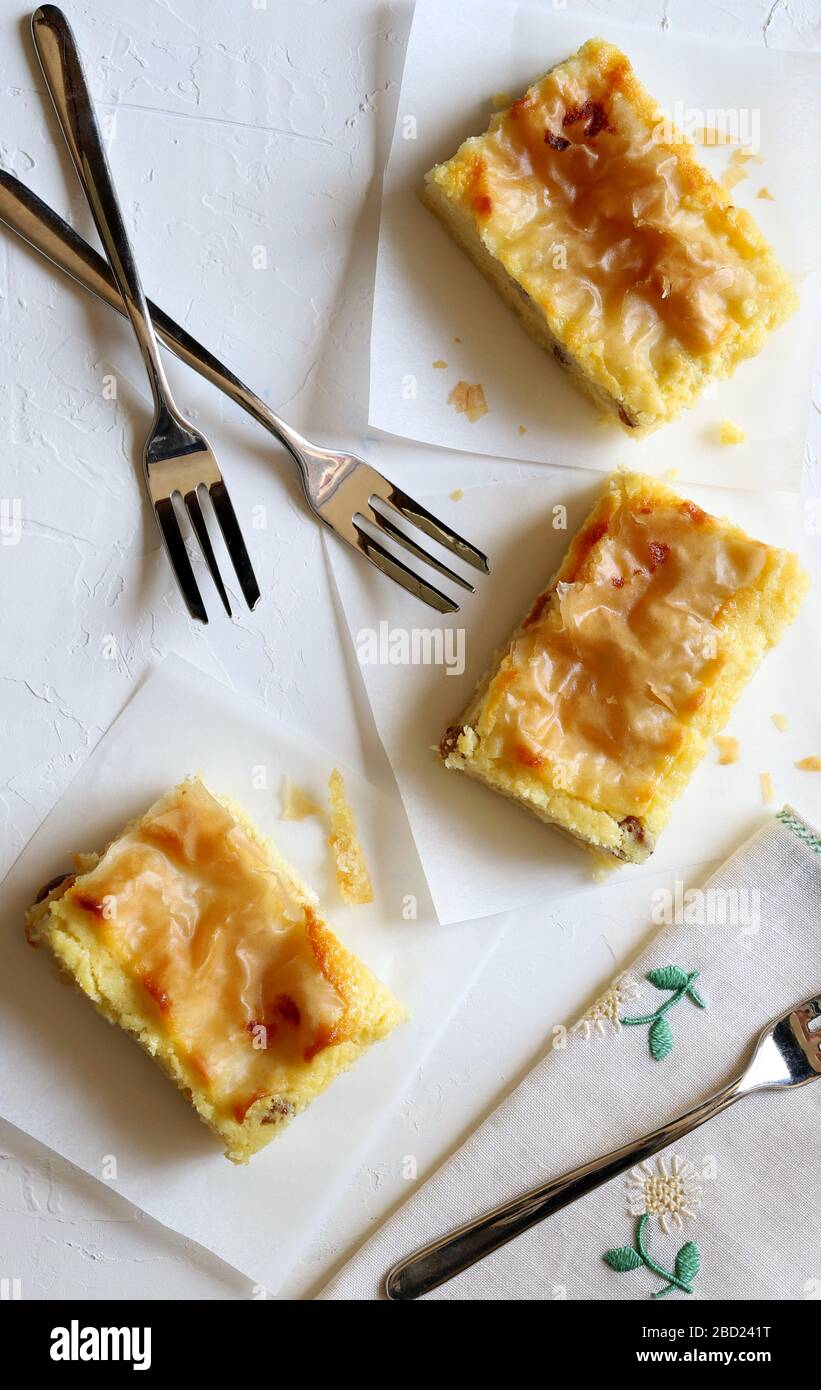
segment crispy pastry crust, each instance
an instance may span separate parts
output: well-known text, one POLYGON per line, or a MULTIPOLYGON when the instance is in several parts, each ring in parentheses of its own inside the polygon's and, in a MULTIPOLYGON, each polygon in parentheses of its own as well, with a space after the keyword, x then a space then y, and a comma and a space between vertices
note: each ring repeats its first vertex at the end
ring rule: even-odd
MULTIPOLYGON (((502 653, 498 654, 460 717, 445 731, 438 753, 447 768, 470 775, 611 861, 641 862, 649 856, 673 806, 714 737, 723 727, 741 691, 769 647, 774 646, 796 614, 809 583, 794 554, 751 542, 737 526, 710 517, 653 478, 619 473, 608 481, 549 584, 537 597, 502 653), (615 811, 605 790, 597 801, 552 781, 555 757, 542 757, 531 747, 498 750, 499 711, 522 670, 515 657, 521 641, 537 644, 528 648, 529 659, 539 661, 540 650, 533 635, 543 630, 548 654, 553 636, 549 619, 565 593, 581 596, 597 577, 611 527, 620 517, 634 513, 648 520, 650 536, 654 509, 676 509, 692 520, 692 554, 696 555, 703 527, 729 546, 762 553, 755 579, 725 599, 704 631, 717 637, 716 657, 670 723, 670 743, 646 769, 646 791, 634 805, 621 794, 621 803, 615 811)), ((578 751, 572 713, 558 750, 571 762, 578 751)), ((601 703, 598 715, 585 711, 591 723, 607 724, 608 709, 601 703)), ((653 603, 650 585, 638 598, 639 605, 653 603)), ((607 600, 599 588, 592 600, 599 609, 607 600)), ((614 602, 625 581, 615 574, 614 602)), ((623 737, 629 742, 632 733, 628 721, 623 737)), ((658 547, 658 557, 663 566, 665 547, 658 547)), ((617 634, 620 617, 611 625, 617 634)), ((626 699, 637 692, 625 690, 626 699)))

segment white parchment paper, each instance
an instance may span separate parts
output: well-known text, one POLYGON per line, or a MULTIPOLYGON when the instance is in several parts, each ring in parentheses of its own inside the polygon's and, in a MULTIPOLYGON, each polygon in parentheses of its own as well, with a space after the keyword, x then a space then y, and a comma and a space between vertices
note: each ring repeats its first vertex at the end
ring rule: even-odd
POLYGON ((345 909, 338 892, 319 821, 280 822, 280 782, 285 772, 322 803, 334 756, 182 660, 171 656, 144 684, 89 757, 63 797, 23 851, 3 884, 0 947, 0 1103, 4 1117, 97 1178, 106 1178, 117 1191, 161 1222, 206 1247, 273 1293, 349 1178, 360 1154, 444 1027, 499 937, 488 922, 445 933, 437 927, 402 807, 342 768, 374 881, 374 905, 345 909), (41 885, 69 866, 71 852, 103 847, 107 839, 175 782, 199 770, 216 791, 235 796, 318 893, 334 928, 412 1010, 412 1020, 373 1050, 245 1168, 233 1166, 178 1092, 126 1034, 108 1024, 78 992, 62 984, 46 951, 32 951, 23 938, 23 914, 41 885), (419 905, 416 921, 402 918, 410 894, 419 905))
MULTIPOLYGON (((459 502, 442 496, 420 500, 490 554, 493 571, 462 604, 462 611, 444 620, 383 580, 337 544, 327 546, 375 722, 398 782, 440 922, 447 923, 499 912, 592 886, 589 856, 511 802, 470 779, 444 770, 432 750, 445 730, 461 712, 475 684, 554 570, 602 484, 599 476, 578 470, 547 468, 537 481, 501 483, 468 491, 459 502), (452 635, 439 638, 444 664, 425 661, 425 650, 435 648, 418 635, 441 627, 452 635), (415 633, 418 661, 408 664, 400 658, 415 633), (566 529, 554 529, 555 507, 566 508, 566 529), (457 671, 460 642, 464 647, 464 672, 457 671)), ((821 774, 797 770, 794 761, 821 751, 821 720, 818 713, 821 637, 817 609, 810 595, 779 647, 769 653, 737 704, 725 732, 740 738, 739 762, 720 767, 711 751, 680 799, 648 865, 617 868, 616 877, 695 867, 720 858, 773 812, 762 805, 759 774, 772 774, 777 806, 789 801, 801 806, 810 819, 821 820, 821 774), (781 734, 771 721, 773 712, 787 715, 789 730, 781 734)), ((728 516, 754 537, 795 550, 813 565, 812 514, 796 494, 755 494, 687 486, 685 493, 712 514, 728 516)))
MULTIPOLYGON (((821 54, 762 51, 643 30, 555 9, 501 0, 418 0, 407 54, 393 142, 385 178, 373 316, 369 419, 376 428, 423 442, 507 458, 608 470, 620 463, 652 473, 675 465, 682 479, 722 486, 798 489, 819 305, 818 250, 821 238, 821 54), (464 138, 486 130, 495 93, 517 94, 596 32, 623 47, 650 93, 689 132, 727 120, 729 129, 750 134, 765 162, 746 165, 747 177, 732 190, 735 203, 749 209, 796 281, 803 307, 732 379, 709 388, 694 410, 642 441, 630 439, 616 426, 601 426, 597 410, 577 392, 558 366, 528 338, 518 321, 415 195, 427 169, 453 154, 464 138), (474 424, 446 402, 451 388, 461 379, 483 385, 490 412, 474 424), (717 441, 717 426, 727 418, 747 431, 747 443, 727 448, 717 441), (765 185, 775 201, 755 197, 765 185)), ((728 165, 732 149, 698 147, 698 156, 717 178, 728 165)))

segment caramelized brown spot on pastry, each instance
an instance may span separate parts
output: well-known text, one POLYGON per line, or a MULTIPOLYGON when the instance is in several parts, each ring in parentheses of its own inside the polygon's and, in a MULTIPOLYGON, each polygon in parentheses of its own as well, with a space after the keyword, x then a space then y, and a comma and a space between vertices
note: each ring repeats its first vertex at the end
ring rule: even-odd
POLYGON ((515 751, 516 761, 525 766, 537 769, 543 767, 545 761, 543 757, 525 745, 519 744, 515 751))
POLYGON ((670 553, 670 548, 667 544, 654 541, 650 541, 648 546, 650 553, 650 570, 653 572, 662 565, 667 559, 670 553))
POLYGON ((603 103, 588 98, 581 106, 572 107, 565 113, 562 123, 564 128, 580 123, 585 122, 584 134, 586 138, 592 139, 604 129, 612 132, 613 128, 610 124, 603 103))
POLYGON ((171 1002, 168 994, 155 979, 151 974, 146 973, 142 975, 141 980, 144 988, 154 1001, 161 1013, 167 1013, 170 1008, 171 1002))

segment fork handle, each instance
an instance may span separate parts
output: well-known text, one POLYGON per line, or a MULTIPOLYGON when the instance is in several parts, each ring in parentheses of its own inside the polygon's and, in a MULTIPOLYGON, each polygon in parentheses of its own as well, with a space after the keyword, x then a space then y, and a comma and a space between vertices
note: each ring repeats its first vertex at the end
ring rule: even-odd
POLYGON ((32 36, 42 70, 62 131, 139 344, 151 385, 157 412, 164 408, 174 414, 168 384, 151 324, 148 308, 120 206, 75 39, 62 10, 52 4, 38 7, 32 17, 32 36))
POLYGON ((393 1301, 410 1301, 418 1298, 453 1278, 543 1220, 634 1165, 641 1162, 720 1113, 744 1094, 742 1073, 714 1095, 681 1116, 638 1140, 582 1165, 519 1197, 501 1205, 423 1247, 399 1262, 388 1273, 385 1283, 386 1296, 393 1301))
MULTIPOLYGON (((82 286, 125 317, 127 313, 126 306, 109 265, 64 219, 12 174, 0 169, 0 220, 31 246, 82 286)), ((230 398, 283 444, 299 465, 304 484, 306 479, 304 460, 299 454, 311 455, 311 445, 301 434, 283 420, 223 363, 151 300, 146 300, 147 306, 156 331, 164 343, 175 355, 230 398)))

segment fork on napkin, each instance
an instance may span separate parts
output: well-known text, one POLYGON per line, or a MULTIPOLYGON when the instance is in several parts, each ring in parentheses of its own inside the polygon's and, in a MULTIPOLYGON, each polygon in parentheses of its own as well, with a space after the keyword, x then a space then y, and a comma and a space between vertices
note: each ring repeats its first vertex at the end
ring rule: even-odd
MULTIPOLYGON (((821 834, 787 807, 735 852, 704 886, 670 899, 671 918, 629 970, 616 977, 575 1024, 555 1034, 550 1052, 455 1154, 413 1195, 323 1290, 320 1299, 380 1299, 389 1268, 420 1245, 545 1180, 641 1135, 702 1100, 730 1079, 760 1028, 816 989, 821 975, 821 834), (678 977, 691 979, 693 990, 678 990, 678 977)), ((658 1297, 717 1299, 796 1299, 821 1297, 821 1210, 812 1138, 821 1132, 821 1088, 809 1086, 786 1094, 762 1093, 721 1115, 632 1172, 590 1193, 434 1291, 429 1299, 480 1300, 644 1299, 658 1297)))

